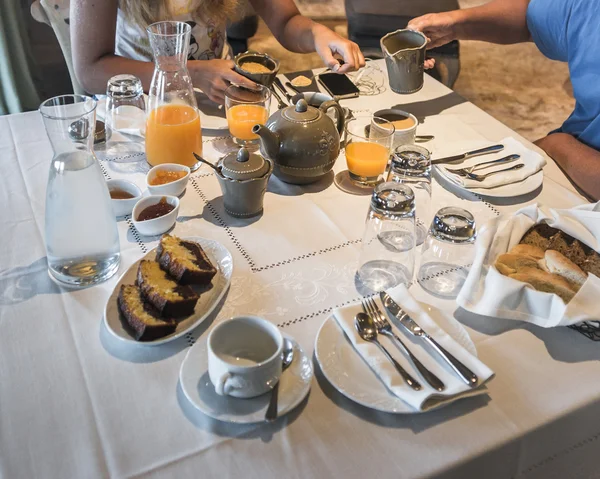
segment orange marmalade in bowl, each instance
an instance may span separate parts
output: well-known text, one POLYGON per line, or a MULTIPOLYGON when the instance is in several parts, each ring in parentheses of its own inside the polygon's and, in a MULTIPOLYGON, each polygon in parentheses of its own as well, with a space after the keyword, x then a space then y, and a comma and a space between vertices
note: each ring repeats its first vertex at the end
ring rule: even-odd
POLYGON ((153 178, 149 182, 150 185, 155 186, 162 185, 176 181, 186 176, 187 172, 185 171, 158 170, 153 178))

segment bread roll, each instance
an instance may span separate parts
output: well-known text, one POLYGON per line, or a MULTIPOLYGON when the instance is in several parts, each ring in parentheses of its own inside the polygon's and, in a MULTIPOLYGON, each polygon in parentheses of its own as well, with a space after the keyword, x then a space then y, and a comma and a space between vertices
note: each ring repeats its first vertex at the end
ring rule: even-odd
POLYGON ((587 274, 583 271, 574 263, 562 254, 554 250, 547 250, 545 253, 545 261, 549 272, 560 275, 572 283, 577 286, 577 291, 587 279, 587 274))
POLYGON ((536 259, 527 255, 508 253, 498 255, 495 266, 501 274, 508 275, 516 273, 523 268, 537 268, 539 267, 536 259))
POLYGON ((573 298, 576 293, 570 284, 561 276, 549 273, 536 268, 524 268, 517 273, 509 275, 509 277, 529 284, 539 291, 556 294, 566 303, 567 303, 573 298))
POLYGON ((545 253, 543 249, 537 246, 526 244, 516 244, 510 251, 510 253, 530 256, 538 260, 544 258, 544 253, 545 253))

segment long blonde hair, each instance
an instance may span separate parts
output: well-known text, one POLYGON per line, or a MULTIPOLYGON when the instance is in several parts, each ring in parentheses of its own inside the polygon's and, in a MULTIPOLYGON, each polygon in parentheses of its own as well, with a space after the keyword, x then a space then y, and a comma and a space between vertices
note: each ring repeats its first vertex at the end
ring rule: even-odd
MULTIPOLYGON (((119 5, 125 14, 128 20, 140 26, 145 27, 157 21, 172 19, 168 6, 168 0, 119 0, 119 5)), ((189 0, 193 5, 193 16, 200 19, 205 22, 210 22, 217 25, 221 25, 236 18, 238 11, 238 0, 189 0)))

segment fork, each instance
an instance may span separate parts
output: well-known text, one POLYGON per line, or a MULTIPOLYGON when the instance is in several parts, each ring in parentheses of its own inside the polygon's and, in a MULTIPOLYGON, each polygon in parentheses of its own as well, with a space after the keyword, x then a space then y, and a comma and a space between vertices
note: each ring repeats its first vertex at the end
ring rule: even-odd
POLYGON ((444 383, 433 373, 426 368, 414 355, 397 335, 393 331, 390 323, 380 309, 372 297, 368 297, 363 300, 363 310, 373 318, 378 333, 383 334, 395 340, 401 349, 408 357, 414 366, 429 385, 438 391, 443 391, 445 387, 444 383))
POLYGON ((496 160, 483 162, 470 167, 459 168, 455 169, 446 168, 446 170, 452 173, 457 174, 464 176, 468 173, 472 173, 477 170, 489 168, 492 164, 500 164, 509 163, 516 160, 520 158, 520 154, 512 154, 496 160))
POLYGON ((488 177, 495 174, 508 171, 517 170, 525 166, 522 162, 512 167, 500 170, 494 171, 483 175, 466 172, 467 177, 476 181, 481 182, 485 180, 488 177))

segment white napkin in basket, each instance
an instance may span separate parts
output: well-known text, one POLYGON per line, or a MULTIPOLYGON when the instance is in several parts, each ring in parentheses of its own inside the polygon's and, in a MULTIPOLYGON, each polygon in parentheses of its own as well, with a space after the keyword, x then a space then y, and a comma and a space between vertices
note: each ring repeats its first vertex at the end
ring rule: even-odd
MULTIPOLYGON (((404 286, 399 286, 387 292, 393 299, 427 332, 452 354, 470 368, 480 379, 478 387, 472 388, 466 385, 421 338, 408 338, 402 330, 394 326, 395 333, 402 338, 405 343, 424 365, 438 376, 446 384, 446 391, 439 393, 429 386, 392 342, 387 338, 380 335, 379 340, 399 363, 418 381, 423 385, 423 390, 415 391, 407 385, 391 363, 377 346, 361 339, 354 325, 354 316, 363 309, 358 304, 334 310, 334 317, 356 350, 389 390, 416 410, 426 411, 454 401, 460 398, 487 393, 487 389, 482 385, 495 375, 490 369, 436 324, 414 299, 404 286)), ((385 313, 384 309, 378 299, 379 308, 385 313)))
POLYGON ((589 320, 600 320, 600 308, 597 301, 600 296, 600 278, 591 274, 574 298, 566 305, 557 295, 538 291, 527 284, 505 276, 499 273, 493 264, 498 256, 509 251, 514 245, 518 244, 525 233, 535 224, 544 222, 569 234, 595 250, 600 252, 600 211, 595 211, 596 204, 588 204, 575 208, 563 210, 548 209, 534 204, 521 209, 508 218, 496 218, 488 223, 479 231, 475 247, 475 259, 456 302, 467 311, 486 316, 526 321, 542 327, 566 326, 589 320))
MULTIPOLYGON (((545 158, 535 151, 529 149, 512 137, 507 137, 497 143, 504 145, 504 149, 497 153, 473 157, 460 163, 437 165, 441 174, 453 183, 466 188, 492 188, 521 181, 541 170, 546 163, 545 158), (519 169, 493 175, 480 182, 451 172, 448 170, 473 166, 485 162, 502 158, 512 154, 520 154, 521 158, 510 163, 495 165, 473 172, 477 174, 484 174, 504 169, 523 163, 524 167, 519 169)), ((452 149, 442 153, 438 153, 437 157, 445 157, 492 145, 490 142, 482 142, 478 140, 452 143, 452 149)))

